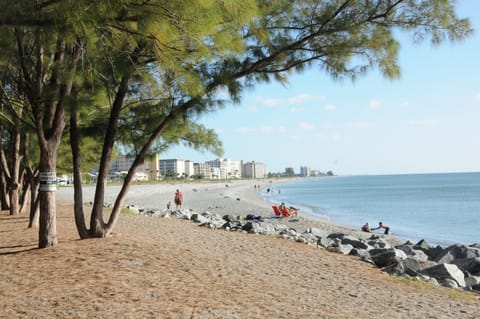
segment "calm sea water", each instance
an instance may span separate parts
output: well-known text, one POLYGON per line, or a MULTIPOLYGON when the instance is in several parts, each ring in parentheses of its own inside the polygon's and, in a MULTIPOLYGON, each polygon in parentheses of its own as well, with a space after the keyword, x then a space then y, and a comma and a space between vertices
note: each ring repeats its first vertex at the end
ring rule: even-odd
POLYGON ((335 223, 359 228, 366 222, 376 227, 380 221, 389 226, 395 235, 413 241, 424 239, 434 244, 447 245, 455 243, 468 244, 480 242, 480 173, 446 173, 444 174, 426 174, 330 177, 322 178, 306 178, 289 183, 272 185, 269 192, 264 188, 263 193, 265 199, 273 203, 284 201, 287 205, 298 206, 304 212, 327 219, 335 223))

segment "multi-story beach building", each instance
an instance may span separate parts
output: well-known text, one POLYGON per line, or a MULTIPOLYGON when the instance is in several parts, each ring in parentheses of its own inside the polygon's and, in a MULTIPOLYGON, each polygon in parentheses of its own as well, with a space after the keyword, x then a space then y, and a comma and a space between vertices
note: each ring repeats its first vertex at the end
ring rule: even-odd
POLYGON ((254 161, 251 162, 243 163, 242 170, 242 177, 249 178, 264 178, 267 176, 266 165, 262 163, 254 161))
POLYGON ((240 161, 234 161, 227 159, 218 158, 218 159, 211 161, 207 161, 206 164, 210 165, 211 168, 214 169, 213 173, 213 177, 219 176, 215 178, 224 179, 241 178, 242 174, 242 165, 240 161))
POLYGON ((294 170, 295 169, 291 167, 287 167, 286 169, 285 167, 285 175, 289 176, 293 176, 295 175, 294 170))
POLYGON ((300 169, 300 176, 305 177, 311 176, 311 171, 310 167, 306 166, 301 166, 300 169))
MULTIPOLYGON (((181 159, 160 159, 159 161, 159 165, 160 175, 164 177, 166 176, 183 177, 184 177, 186 173, 185 164, 185 160, 181 159)), ((193 162, 192 164, 192 173, 193 171, 193 162)))
MULTIPOLYGON (((159 172, 158 161, 159 155, 157 154, 152 157, 154 158, 144 160, 142 164, 138 166, 135 172, 135 180, 157 180, 159 177, 159 172)), ((125 175, 130 168, 135 158, 123 155, 121 155, 112 161, 112 163, 110 167, 110 171, 115 172, 119 176, 125 175)))
POLYGON ((194 168, 194 175, 202 176, 205 179, 212 179, 212 173, 210 165, 206 163, 195 163, 193 164, 194 168))

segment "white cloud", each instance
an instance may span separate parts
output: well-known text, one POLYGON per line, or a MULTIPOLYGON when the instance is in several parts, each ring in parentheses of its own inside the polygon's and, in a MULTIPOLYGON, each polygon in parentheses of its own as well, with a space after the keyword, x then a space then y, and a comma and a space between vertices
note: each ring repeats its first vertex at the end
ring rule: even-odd
POLYGON ((408 108, 409 106, 409 102, 405 101, 403 102, 401 102, 400 105, 401 108, 408 108))
POLYGON ((311 130, 315 127, 310 123, 306 122, 300 122, 299 125, 300 128, 306 130, 311 130))
POLYGON ((366 122, 363 122, 359 121, 357 122, 350 122, 346 123, 347 128, 348 127, 355 128, 366 128, 370 126, 370 123, 366 122))
POLYGON ((257 107, 255 106, 249 106, 245 108, 248 110, 246 111, 251 112, 257 112, 257 107))
POLYGON ((263 126, 258 128, 248 127, 242 127, 237 129, 238 132, 242 134, 249 134, 261 132, 266 133, 279 133, 286 132, 287 128, 283 126, 263 126))
POLYGON ((474 96, 475 101, 478 103, 480 103, 480 92, 478 93, 474 96))
POLYGON ((408 125, 413 126, 432 126, 443 123, 446 121, 439 119, 423 119, 421 120, 412 120, 408 122, 408 125))
POLYGON ((302 94, 295 96, 288 99, 288 102, 291 103, 300 103, 312 100, 324 100, 325 98, 325 96, 318 96, 307 94, 302 94))
POLYGON ((260 104, 271 107, 280 105, 285 103, 284 100, 280 99, 264 98, 261 97, 257 98, 257 100, 260 104))
POLYGON ((294 113, 299 112, 304 110, 304 108, 302 107, 293 107, 288 110, 292 113, 294 113))
POLYGON ((377 109, 381 107, 381 102, 377 100, 371 100, 369 104, 369 108, 372 109, 377 109))
POLYGON ((328 112, 332 112, 336 110, 337 108, 337 106, 330 104, 328 104, 324 106, 323 109, 328 112))
POLYGON ((262 132, 269 133, 286 132, 287 130, 287 128, 283 126, 264 126, 259 129, 262 132))
POLYGON ((299 95, 288 98, 279 99, 277 98, 268 98, 260 97, 256 98, 256 101, 262 105, 271 107, 276 106, 287 104, 300 104, 308 101, 317 100, 323 100, 327 97, 323 96, 320 96, 308 94, 299 94, 299 95))
POLYGON ((240 133, 245 134, 253 133, 257 132, 257 129, 253 128, 241 127, 236 130, 240 133))

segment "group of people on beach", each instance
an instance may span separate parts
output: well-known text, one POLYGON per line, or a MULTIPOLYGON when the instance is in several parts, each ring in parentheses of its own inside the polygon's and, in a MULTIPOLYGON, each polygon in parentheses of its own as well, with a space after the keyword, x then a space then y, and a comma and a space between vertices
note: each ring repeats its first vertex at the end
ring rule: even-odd
POLYGON ((375 230, 382 229, 384 230, 384 234, 388 235, 389 233, 390 235, 390 227, 386 225, 382 222, 379 222, 379 223, 378 227, 372 228, 370 228, 370 226, 368 222, 362 226, 361 230, 365 232, 370 232, 375 230))

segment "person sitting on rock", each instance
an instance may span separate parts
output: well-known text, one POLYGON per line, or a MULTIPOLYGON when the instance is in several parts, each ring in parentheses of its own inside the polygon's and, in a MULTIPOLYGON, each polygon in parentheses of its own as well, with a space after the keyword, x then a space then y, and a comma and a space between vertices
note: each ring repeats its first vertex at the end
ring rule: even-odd
POLYGON ((371 229, 368 222, 364 224, 361 228, 362 231, 367 232, 371 232, 371 229))
POLYGON ((384 229, 384 234, 388 235, 390 231, 390 230, 389 226, 386 225, 381 222, 379 222, 379 226, 375 228, 372 228, 371 230, 384 229))

